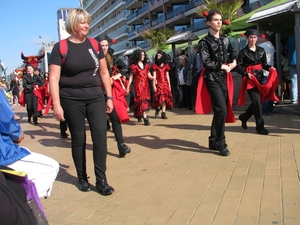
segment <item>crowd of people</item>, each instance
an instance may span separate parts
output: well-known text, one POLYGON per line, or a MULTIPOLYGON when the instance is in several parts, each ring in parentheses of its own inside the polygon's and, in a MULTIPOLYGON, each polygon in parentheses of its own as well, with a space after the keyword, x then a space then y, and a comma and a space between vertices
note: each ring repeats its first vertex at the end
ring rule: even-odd
MULTIPOLYGON (((209 149, 218 151, 223 156, 228 156, 230 152, 225 138, 225 123, 237 121, 232 110, 233 90, 232 70, 242 76, 238 105, 245 105, 245 91, 249 95, 251 102, 245 112, 238 116, 243 129, 247 129, 247 121, 254 115, 257 133, 264 135, 270 134, 264 125, 263 115, 272 113, 273 101, 279 101, 275 93, 278 83, 278 77, 274 64, 274 47, 271 42, 271 34, 267 32, 262 33, 253 29, 248 29, 245 34, 247 45, 237 54, 228 37, 224 36, 221 32, 224 19, 221 12, 217 10, 211 10, 205 15, 210 32, 194 46, 194 56, 192 60, 188 54, 177 48, 173 59, 162 50, 158 50, 152 64, 143 49, 137 49, 130 55, 127 63, 114 56, 113 49, 109 46, 112 41, 106 34, 94 39, 87 38, 91 20, 90 15, 83 9, 74 9, 69 12, 66 22, 66 30, 71 36, 65 41, 68 47, 67 56, 62 56, 59 41, 53 48, 49 62, 49 72, 42 77, 38 68, 28 64, 21 83, 15 78, 9 85, 2 79, 1 86, 7 92, 12 92, 13 106, 20 102, 26 109, 29 123, 38 124, 38 117, 43 117, 42 110, 46 103, 52 104, 54 116, 60 121, 61 137, 67 138, 66 129, 70 131, 72 156, 77 174, 79 191, 88 192, 91 188, 88 180, 86 160, 86 133, 85 120, 87 120, 90 128, 92 139, 94 168, 97 191, 103 195, 111 195, 115 189, 108 184, 106 173, 107 143, 107 133, 111 122, 116 141, 120 159, 132 151, 125 143, 121 123, 129 121, 128 113, 133 112, 134 117, 148 127, 150 124, 148 114, 150 107, 155 110, 154 118, 168 119, 167 110, 176 107, 205 114, 213 110, 213 116, 208 144, 209 149), (126 95, 130 95, 130 103, 126 103, 126 95)), ((40 197, 49 195, 59 168, 58 163, 50 158, 30 151, 18 145, 24 137, 20 125, 15 121, 14 114, 3 91, 0 95, 1 107, 6 112, 0 114, 1 130, 0 144, 3 150, 15 154, 0 154, 0 165, 16 170, 28 172, 28 177, 34 181, 40 197), (38 171, 30 168, 40 166, 38 171)), ((290 74, 291 92, 290 96, 292 103, 298 102, 295 52, 295 41, 292 36, 288 41, 285 58, 290 74)))

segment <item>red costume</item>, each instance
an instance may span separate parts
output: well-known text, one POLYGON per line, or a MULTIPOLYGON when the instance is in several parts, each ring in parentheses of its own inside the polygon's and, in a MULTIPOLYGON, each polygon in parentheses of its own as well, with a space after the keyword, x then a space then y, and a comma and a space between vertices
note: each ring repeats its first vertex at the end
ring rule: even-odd
MULTIPOLYGON (((274 101, 272 100, 279 102, 279 98, 275 95, 275 91, 278 85, 278 76, 277 71, 273 68, 271 68, 269 72, 267 83, 263 85, 259 83, 259 82, 253 74, 252 79, 247 78, 249 77, 243 76, 242 80, 242 84, 241 84, 239 97, 238 102, 238 106, 243 106, 245 103, 245 98, 246 98, 245 94, 246 90, 253 89, 251 88, 257 87, 260 94, 261 99, 261 103, 269 100, 274 101)), ((262 70, 262 68, 261 64, 257 64, 259 65, 250 66, 246 68, 247 72, 252 74, 252 70, 262 70)))
POLYGON ((115 110, 121 123, 128 122, 129 120, 129 116, 127 110, 128 106, 125 98, 126 92, 123 85, 122 84, 120 79, 116 79, 118 80, 113 80, 113 83, 112 94, 114 98, 114 100, 113 101, 115 110))
POLYGON ((166 104, 167 108, 171 109, 173 106, 173 102, 172 95, 169 82, 167 78, 166 72, 170 70, 170 66, 168 64, 164 64, 160 66, 156 65, 158 64, 153 64, 152 68, 154 72, 155 70, 156 72, 156 82, 157 80, 156 86, 157 90, 155 93, 154 102, 152 103, 152 107, 157 108, 164 102, 166 102, 166 104))
POLYGON ((143 115, 143 112, 149 110, 150 106, 150 94, 148 77, 149 69, 149 65, 145 64, 143 69, 138 66, 139 65, 132 64, 130 67, 132 74, 133 74, 134 86, 136 94, 134 98, 134 102, 133 109, 134 114, 137 118, 143 115))
MULTIPOLYGON (((205 68, 203 68, 201 72, 200 77, 198 83, 196 101, 195 108, 195 112, 198 114, 209 114, 211 111, 211 102, 210 95, 205 84, 204 80, 204 76, 205 68)), ((227 113, 225 122, 227 123, 231 123, 236 122, 236 121, 232 108, 233 101, 234 87, 233 81, 231 72, 230 74, 229 72, 227 75, 227 82, 228 96, 227 113)))

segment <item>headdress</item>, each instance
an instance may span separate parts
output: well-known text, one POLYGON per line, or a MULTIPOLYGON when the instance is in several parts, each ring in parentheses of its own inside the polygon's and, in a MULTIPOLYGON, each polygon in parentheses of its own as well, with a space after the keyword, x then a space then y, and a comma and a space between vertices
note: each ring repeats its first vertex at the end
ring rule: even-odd
MULTIPOLYGON (((209 11, 204 11, 203 14, 203 16, 205 16, 208 22, 212 17, 213 15, 217 14, 222 15, 222 14, 219 10, 213 9, 211 10, 208 12, 209 11)), ((230 24, 230 20, 226 19, 227 20, 223 20, 222 23, 224 25, 228 25, 230 24)))
POLYGON ((109 35, 103 34, 99 36, 95 39, 100 42, 104 40, 105 40, 114 44, 115 42, 116 44, 116 39, 112 38, 112 39, 107 36, 109 35))

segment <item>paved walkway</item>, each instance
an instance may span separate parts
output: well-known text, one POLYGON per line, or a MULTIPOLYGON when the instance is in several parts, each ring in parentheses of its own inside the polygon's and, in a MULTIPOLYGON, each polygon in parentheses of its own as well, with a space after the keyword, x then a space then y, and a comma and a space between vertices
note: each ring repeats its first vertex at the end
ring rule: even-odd
MULTIPOLYGON (((96 192, 94 186, 92 191, 87 193, 81 192, 76 187, 77 181, 76 174, 70 152, 70 139, 60 139, 58 123, 51 115, 39 120, 39 126, 28 124, 24 108, 15 107, 16 112, 24 116, 21 122, 25 135, 25 140, 21 143, 32 150, 52 157, 60 163, 60 171, 54 185, 52 195, 47 199, 41 199, 51 225, 63 224, 110 225, 146 225, 181 225, 185 224, 196 225, 243 225, 252 224, 271 225, 275 224, 296 225, 300 224, 300 190, 299 179, 300 157, 300 116, 291 105, 290 107, 277 107, 274 114, 265 117, 266 128, 271 132, 269 136, 256 135, 254 119, 249 120, 247 131, 242 129, 239 122, 226 125, 226 137, 231 153, 230 157, 222 157, 215 151, 207 150, 208 139, 212 115, 196 115, 192 112, 175 109, 167 113, 169 120, 153 119, 154 109, 149 112, 151 126, 147 127, 133 119, 128 123, 123 125, 123 130, 126 143, 132 148, 132 152, 124 158, 119 158, 113 133, 108 131, 108 144, 107 175, 109 184, 115 188, 115 192, 110 196, 102 196, 96 192)), ((88 134, 87 155, 88 173, 90 177, 90 183, 94 185, 95 179, 93 170, 91 141, 88 134)), ((235 111, 236 117, 241 112, 235 111)))

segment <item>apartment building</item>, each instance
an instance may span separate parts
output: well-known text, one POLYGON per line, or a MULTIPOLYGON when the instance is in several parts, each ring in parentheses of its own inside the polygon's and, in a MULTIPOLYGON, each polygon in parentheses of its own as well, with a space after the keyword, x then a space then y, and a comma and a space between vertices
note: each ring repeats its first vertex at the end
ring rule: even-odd
MULTIPOLYGON (((94 37, 94 38, 102 34, 106 34, 111 38, 115 38, 118 42, 112 46, 116 53, 114 54, 120 55, 128 49, 139 46, 140 47, 147 51, 151 48, 150 43, 142 39, 138 33, 143 30, 151 28, 156 29, 170 28, 179 33, 185 31, 191 31, 198 36, 207 31, 207 26, 204 18, 199 16, 197 13, 197 6, 204 1, 198 0, 80 0, 81 6, 91 14, 92 19, 89 36, 94 37)), ((261 6, 271 1, 269 0, 245 0, 243 13, 247 13, 254 9, 256 5, 261 6)))
POLYGON ((82 6, 86 11, 90 13, 91 17, 90 31, 89 36, 95 38, 103 34, 107 34, 110 38, 114 38, 117 42, 113 46, 115 54, 119 55, 126 51, 130 47, 129 43, 127 39, 128 33, 128 27, 126 23, 127 21, 128 12, 125 8, 126 2, 125 0, 85 0, 80 2, 82 2, 82 6))

